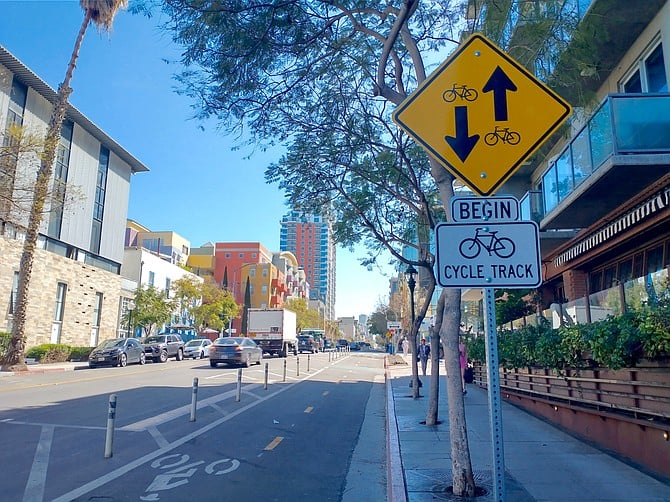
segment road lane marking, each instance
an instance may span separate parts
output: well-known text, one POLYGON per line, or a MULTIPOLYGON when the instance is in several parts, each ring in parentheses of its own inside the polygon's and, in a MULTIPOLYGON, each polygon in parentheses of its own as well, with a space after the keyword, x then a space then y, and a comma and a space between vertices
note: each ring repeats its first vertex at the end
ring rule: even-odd
POLYGON ((169 445, 169 443, 164 437, 158 430, 156 427, 151 427, 147 428, 147 432, 153 437, 157 444, 160 448, 163 448, 169 445))
POLYGON ((279 443, 285 438, 281 436, 278 436, 270 442, 264 449, 266 451, 271 451, 279 445, 279 443))
POLYGON ((329 391, 327 390, 323 392, 322 395, 323 396, 325 396, 329 395, 329 391))
MULTIPOLYGON (((195 431, 175 440, 167 446, 149 453, 116 469, 90 481, 56 498, 51 502, 69 502, 113 481, 141 466, 165 454, 214 429, 220 425, 249 410, 267 400, 271 399, 301 383, 300 381, 281 387, 277 390, 259 400, 244 406, 226 416, 212 422, 195 431)), ((301 381, 313 379, 328 368, 322 368, 314 373, 310 374, 305 377, 301 381)))
POLYGON ((41 430, 40 438, 37 446, 32 466, 26 486, 23 499, 24 502, 30 502, 38 500, 43 500, 50 452, 54 434, 54 426, 43 426, 41 430))
POLYGON ((311 413, 313 411, 313 407, 311 406, 307 407, 304 411, 304 413, 311 413))

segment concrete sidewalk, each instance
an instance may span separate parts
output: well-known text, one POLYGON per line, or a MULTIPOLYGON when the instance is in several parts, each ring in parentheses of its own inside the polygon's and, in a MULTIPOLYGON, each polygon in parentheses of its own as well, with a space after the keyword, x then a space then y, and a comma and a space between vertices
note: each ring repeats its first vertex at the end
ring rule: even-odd
POLYGON ((85 360, 84 362, 70 362, 60 363, 38 364, 40 363, 27 364, 27 371, 14 372, 0 371, 0 377, 7 376, 27 374, 42 373, 58 371, 71 371, 88 368, 88 364, 85 360))
MULTIPOLYGON (((670 501, 670 484, 658 480, 552 426, 520 409, 503 401, 502 408, 506 491, 505 500, 509 502, 543 501, 562 502, 594 501, 613 502, 670 501)), ((438 418, 442 423, 436 426, 420 425, 426 415, 429 377, 422 377, 421 399, 412 399, 410 386, 411 370, 409 365, 395 365, 387 368, 387 432, 389 459, 389 500, 396 502, 411 502, 443 500, 465 500, 446 492, 451 485, 451 463, 446 383, 442 375, 438 418)), ((476 485, 485 489, 489 494, 471 500, 484 501, 493 500, 493 459, 490 429, 487 391, 470 384, 465 399, 469 444, 476 485)))

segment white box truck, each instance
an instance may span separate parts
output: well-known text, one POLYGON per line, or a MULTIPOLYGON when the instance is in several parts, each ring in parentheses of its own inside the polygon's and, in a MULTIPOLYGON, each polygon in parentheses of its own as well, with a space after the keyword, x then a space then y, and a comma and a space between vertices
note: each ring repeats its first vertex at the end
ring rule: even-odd
POLYGON ((297 356, 297 337, 296 333, 297 325, 297 320, 295 312, 283 308, 269 309, 249 308, 248 313, 247 331, 249 338, 253 339, 263 349, 264 353, 286 357, 290 352, 297 356))

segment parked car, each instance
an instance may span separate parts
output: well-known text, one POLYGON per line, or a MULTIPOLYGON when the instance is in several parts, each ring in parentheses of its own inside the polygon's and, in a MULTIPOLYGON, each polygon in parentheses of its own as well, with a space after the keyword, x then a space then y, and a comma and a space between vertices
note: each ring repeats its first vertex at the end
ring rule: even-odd
POLYGON ((184 358, 191 358, 195 359, 200 358, 209 357, 209 348, 213 342, 206 338, 201 338, 188 341, 184 347, 184 358))
POLYGON ((318 344, 313 335, 304 335, 300 334, 302 335, 298 335, 298 352, 302 353, 303 351, 313 353, 318 353, 318 344))
POLYGON ((346 339, 339 339, 337 343, 337 348, 344 348, 348 347, 349 343, 346 339))
POLYGON ((138 363, 142 366, 146 362, 144 349, 137 339, 131 338, 119 338, 115 339, 109 339, 102 342, 89 354, 89 367, 92 368, 102 365, 120 366, 124 367, 129 363, 138 363))
POLYGON ((235 364, 242 364, 248 367, 253 363, 261 364, 263 350, 252 339, 244 337, 225 337, 216 339, 210 347, 209 357, 211 367, 216 367, 218 363, 235 364))
POLYGON ((359 342, 353 341, 349 343, 349 349, 352 351, 360 351, 361 349, 359 342))
POLYGON ((326 339, 324 342, 324 351, 332 351, 334 348, 334 344, 332 340, 330 339, 326 339))
POLYGON ((143 339, 142 343, 144 347, 146 358, 151 359, 155 362, 166 362, 169 357, 175 357, 176 361, 181 361, 184 356, 184 343, 180 335, 176 334, 160 334, 158 335, 150 336, 143 339))

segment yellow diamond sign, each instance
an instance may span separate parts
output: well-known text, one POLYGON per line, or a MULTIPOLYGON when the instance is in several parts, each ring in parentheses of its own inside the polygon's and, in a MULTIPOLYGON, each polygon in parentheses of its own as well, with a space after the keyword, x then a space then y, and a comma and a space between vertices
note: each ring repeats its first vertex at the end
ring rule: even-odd
POLYGON ((567 119, 571 112, 570 105, 484 36, 476 34, 469 38, 396 109, 392 119, 418 142, 446 168, 478 194, 485 196, 493 194, 548 137, 567 119))

